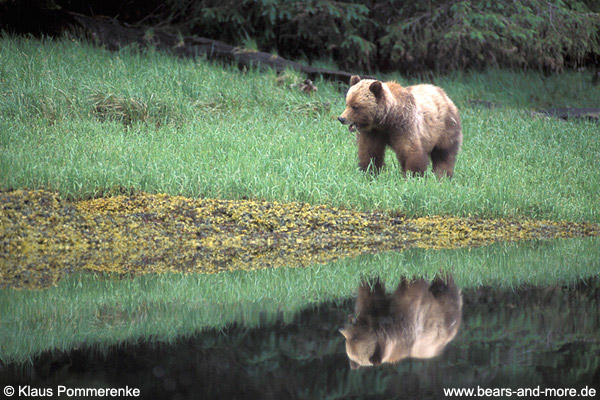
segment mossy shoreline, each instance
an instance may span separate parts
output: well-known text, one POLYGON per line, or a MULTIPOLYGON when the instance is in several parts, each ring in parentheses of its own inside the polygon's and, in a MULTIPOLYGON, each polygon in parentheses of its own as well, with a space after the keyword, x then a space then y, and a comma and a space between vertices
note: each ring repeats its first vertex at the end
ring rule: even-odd
POLYGON ((441 217, 408 218, 386 212, 362 212, 322 205, 315 206, 304 203, 286 203, 246 200, 194 199, 163 194, 139 193, 87 200, 67 201, 54 192, 17 190, 0 193, 0 287, 27 288, 42 288, 54 285, 66 274, 81 271, 108 272, 122 274, 138 274, 172 272, 207 273, 282 267, 300 267, 375 252, 413 248, 449 249, 481 246, 503 241, 600 236, 600 225, 592 223, 441 217))

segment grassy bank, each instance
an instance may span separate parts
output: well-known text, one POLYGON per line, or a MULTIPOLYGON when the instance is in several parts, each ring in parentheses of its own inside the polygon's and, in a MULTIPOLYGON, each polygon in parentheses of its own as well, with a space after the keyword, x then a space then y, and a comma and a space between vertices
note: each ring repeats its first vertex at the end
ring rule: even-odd
POLYGON ((342 299, 354 296, 361 277, 378 275, 391 288, 398 283, 401 276, 424 275, 432 277, 441 269, 451 270, 458 285, 463 288, 477 287, 483 283, 499 287, 516 286, 523 284, 569 284, 580 278, 597 275, 600 257, 600 240, 596 238, 552 241, 536 241, 495 245, 473 249, 445 250, 414 249, 348 258, 329 264, 307 268, 263 269, 249 273, 242 271, 218 274, 154 274, 125 279, 112 275, 76 274, 66 277, 55 287, 41 291, 22 291, 6 288, 0 290, 0 357, 1 362, 25 361, 42 351, 52 349, 69 349, 82 344, 94 347, 144 339, 169 340, 203 329, 224 327, 235 322, 251 327, 271 322, 278 318, 288 321, 300 310, 324 301, 342 299))
MULTIPOLYGON (((444 215, 491 217, 522 217, 561 220, 600 222, 599 204, 600 174, 596 165, 600 156, 599 126, 591 122, 563 121, 530 117, 531 108, 551 106, 598 106, 599 89, 589 86, 586 75, 570 73, 544 78, 541 74, 497 71, 440 78, 434 82, 445 88, 461 110, 465 140, 453 180, 440 182, 435 179, 402 179, 394 155, 388 152, 387 165, 382 174, 372 180, 356 168, 356 147, 352 135, 335 120, 345 105, 337 86, 319 80, 317 94, 307 95, 286 85, 277 85, 275 72, 245 71, 204 61, 181 60, 153 52, 141 54, 131 50, 113 53, 73 41, 42 41, 5 37, 0 40, 0 188, 41 188, 59 191, 64 196, 77 199, 119 192, 122 188, 206 198, 239 199, 243 198, 328 204, 362 210, 396 210, 409 216, 444 215), (469 103, 469 98, 496 102, 503 107, 490 109, 469 103)), ((396 76, 404 84, 413 83, 396 76)))

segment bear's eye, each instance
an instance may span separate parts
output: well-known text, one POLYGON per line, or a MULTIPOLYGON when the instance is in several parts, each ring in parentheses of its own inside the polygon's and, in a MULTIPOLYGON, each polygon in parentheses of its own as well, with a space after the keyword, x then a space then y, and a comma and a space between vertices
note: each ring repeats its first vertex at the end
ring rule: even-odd
POLYGON ((359 108, 358 106, 351 106, 352 110, 356 111, 360 109, 359 108))

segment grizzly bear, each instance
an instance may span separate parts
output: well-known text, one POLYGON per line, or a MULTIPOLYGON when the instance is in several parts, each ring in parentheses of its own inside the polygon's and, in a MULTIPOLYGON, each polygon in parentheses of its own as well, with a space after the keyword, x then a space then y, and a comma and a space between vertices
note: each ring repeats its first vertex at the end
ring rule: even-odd
POLYGON ((352 370, 364 366, 377 366, 383 363, 394 363, 406 358, 431 358, 440 354, 445 347, 456 335, 460 327, 462 310, 462 301, 460 292, 450 274, 436 276, 431 285, 423 279, 409 280, 403 277, 395 292, 391 295, 386 294, 383 284, 376 278, 370 281, 364 281, 360 284, 355 309, 355 315, 350 315, 348 323, 340 330, 346 341, 346 351, 352 370))
POLYGON ((357 131, 359 166, 363 171, 367 171, 372 162, 376 174, 383 166, 386 146, 390 146, 395 152, 404 174, 408 171, 417 175, 424 175, 431 157, 433 170, 438 177, 452 177, 456 158, 462 142, 461 119, 457 108, 441 88, 427 84, 404 87, 394 81, 384 82, 352 76, 346 98, 346 108, 338 119, 343 125, 348 125, 351 132, 357 131))

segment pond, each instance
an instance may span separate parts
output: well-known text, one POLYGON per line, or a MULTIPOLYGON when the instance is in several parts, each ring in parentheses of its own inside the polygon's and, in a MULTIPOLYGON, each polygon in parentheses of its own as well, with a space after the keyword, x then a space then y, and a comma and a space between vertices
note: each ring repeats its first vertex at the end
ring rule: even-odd
MULTIPOLYGON (((141 398, 311 399, 358 398, 381 399, 444 398, 447 389, 470 389, 494 398, 517 397, 518 389, 526 397, 568 394, 570 389, 590 398, 600 390, 600 271, 599 239, 589 238, 492 245, 478 249, 446 250, 412 250, 360 257, 351 261, 333 263, 322 269, 336 269, 345 295, 317 296, 307 292, 305 297, 314 299, 291 309, 272 303, 283 295, 264 296, 264 307, 258 301, 245 311, 242 303, 204 305, 212 312, 230 307, 235 315, 217 327, 200 321, 198 330, 187 326, 165 341, 158 328, 132 339, 104 342, 88 332, 60 350, 56 349, 29 354, 30 361, 1 363, 0 384, 42 395, 77 388, 139 388, 141 398), (364 341, 352 350, 354 358, 380 365, 352 369, 341 330, 361 326, 365 329, 353 339, 364 341), (379 350, 378 328, 392 338, 379 350), (513 273, 521 268, 531 272, 520 281, 513 273), (392 354, 403 354, 396 364, 384 362, 392 354), (356 310, 357 296, 362 296, 362 305, 356 310), (434 275, 441 268, 450 272, 434 275), (378 350, 382 358, 371 358, 378 350), (429 271, 422 277, 416 270, 429 271)), ((162 308, 162 313, 145 310, 142 318, 139 306, 129 316, 127 309, 94 311, 95 322, 130 331, 144 319, 157 319, 158 325, 177 325, 177 319, 192 319, 171 303, 157 303, 146 307, 162 308)), ((83 316, 74 315, 67 330, 76 331, 83 316)), ((29 291, 13 291, 10 299, 22 301, 29 291)), ((300 271, 321 270, 318 266, 292 269, 300 271)), ((326 283, 326 287, 335 286, 333 274, 326 283)), ((17 342, 5 342, 3 351, 17 342)), ((49 295, 59 287, 40 292, 49 295)), ((309 275, 300 275, 300 279, 315 279, 309 275)), ((200 313, 196 303, 191 312, 200 313)), ((129 277, 113 284, 132 281, 129 277)), ((277 287, 278 277, 270 276, 277 287)), ((33 307, 23 300, 24 307, 33 307)))

